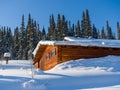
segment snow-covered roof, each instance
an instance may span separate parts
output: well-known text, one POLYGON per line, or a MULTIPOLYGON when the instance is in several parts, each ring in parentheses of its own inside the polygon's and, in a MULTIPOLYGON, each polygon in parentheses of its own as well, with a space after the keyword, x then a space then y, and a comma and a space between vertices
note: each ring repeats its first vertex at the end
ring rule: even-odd
POLYGON ((77 38, 69 37, 65 37, 65 40, 68 40, 66 41, 40 41, 35 49, 33 53, 35 55, 40 45, 70 45, 85 46, 92 46, 105 47, 109 47, 120 48, 120 40, 114 40, 100 39, 87 39, 83 38, 85 39, 81 38, 77 38))
POLYGON ((11 57, 11 54, 9 52, 5 52, 7 53, 4 53, 4 57, 11 57))

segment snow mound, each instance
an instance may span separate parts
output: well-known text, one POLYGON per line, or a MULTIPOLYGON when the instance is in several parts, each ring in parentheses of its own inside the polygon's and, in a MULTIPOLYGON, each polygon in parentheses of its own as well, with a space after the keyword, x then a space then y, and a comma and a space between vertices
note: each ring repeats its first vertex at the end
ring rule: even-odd
POLYGON ((62 63, 54 67, 52 70, 64 70, 80 68, 84 67, 89 68, 94 68, 98 70, 102 69, 100 70, 105 70, 109 72, 111 71, 114 72, 120 72, 120 68, 118 68, 120 64, 119 65, 120 61, 120 56, 108 56, 104 57, 97 58, 85 59, 73 60, 66 62, 62 63))
POLYGON ((22 84, 23 88, 25 88, 25 90, 46 90, 46 88, 45 84, 43 84, 39 85, 39 82, 36 81, 32 79, 32 80, 27 81, 22 84))

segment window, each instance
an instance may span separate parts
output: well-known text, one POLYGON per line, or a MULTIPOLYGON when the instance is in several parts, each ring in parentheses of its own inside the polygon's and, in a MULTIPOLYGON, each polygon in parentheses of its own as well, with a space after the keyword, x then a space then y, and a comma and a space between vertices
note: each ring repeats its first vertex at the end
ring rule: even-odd
POLYGON ((52 51, 46 54, 46 60, 49 60, 51 57, 56 55, 56 49, 53 49, 52 51))
POLYGON ((54 56, 56 55, 56 49, 54 49, 53 51, 52 49, 51 55, 54 56))
POLYGON ((50 56, 49 52, 46 56, 46 60, 49 60, 50 58, 50 56))

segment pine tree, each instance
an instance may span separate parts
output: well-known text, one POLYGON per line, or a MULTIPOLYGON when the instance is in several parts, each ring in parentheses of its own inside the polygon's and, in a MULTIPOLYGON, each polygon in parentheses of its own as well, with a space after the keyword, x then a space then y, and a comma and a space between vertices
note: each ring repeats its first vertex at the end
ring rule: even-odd
POLYGON ((3 55, 6 51, 7 53, 7 46, 6 42, 7 44, 6 33, 6 27, 4 27, 6 26, 2 27, 3 36, 2 41, 2 53, 3 55))
POLYGON ((117 32, 118 36, 117 34, 118 40, 120 40, 120 29, 119 22, 117 22, 117 32))
POLYGON ((61 40, 62 36, 61 33, 62 35, 61 30, 61 18, 60 14, 58 14, 57 23, 56 29, 57 31, 57 40, 61 40))
POLYGON ((76 28, 76 36, 78 37, 82 37, 80 25, 80 21, 78 20, 76 28))
POLYGON ((55 40, 56 36, 56 32, 57 32, 55 29, 55 23, 53 13, 51 17, 50 15, 50 26, 48 30, 48 39, 53 40, 55 40))
POLYGON ((92 37, 96 39, 98 38, 98 35, 97 30, 94 24, 93 25, 93 30, 92 37))
POLYGON ((87 8, 86 12, 86 16, 85 21, 86 19, 85 23, 85 27, 86 25, 85 30, 85 37, 90 38, 88 37, 92 37, 91 26, 90 17, 89 16, 89 12, 87 8))
POLYGON ((73 36, 74 38, 75 34, 75 27, 73 23, 72 26, 70 30, 70 36, 73 36))
POLYGON ((85 15, 84 10, 82 14, 81 27, 81 34, 83 39, 85 36, 85 32, 86 26, 85 22, 86 23, 85 15))
POLYGON ((65 17, 66 16, 62 15, 61 26, 61 40, 63 40, 63 39, 66 35, 67 30, 66 29, 66 25, 65 27, 66 23, 65 25, 66 20, 65 22, 65 17))
POLYGON ((11 28, 7 27, 6 36, 6 41, 7 49, 6 47, 7 51, 7 52, 11 52, 12 48, 13 39, 12 35, 11 28))
POLYGON ((112 39, 113 36, 111 28, 109 25, 108 21, 106 21, 106 25, 107 33, 107 39, 112 39))
POLYGON ((104 27, 102 27, 101 36, 102 39, 106 39, 106 35, 105 32, 104 27))
POLYGON ((43 25, 42 34, 42 40, 46 40, 46 32, 44 27, 43 25))
POLYGON ((27 42, 25 29, 24 18, 24 14, 22 17, 22 21, 19 34, 19 59, 23 60, 27 59, 26 54, 27 50, 26 52, 27 43, 25 42, 27 42))
POLYGON ((112 35, 112 39, 114 39, 115 41, 116 37, 114 32, 112 35))
MULTIPOLYGON (((40 31, 40 27, 38 23, 37 25, 37 42, 36 40, 37 44, 41 39, 42 41, 42 32, 40 31)), ((48 35, 47 39, 50 40, 49 35, 48 35)), ((48 31, 48 33, 49 33, 49 32, 48 31)))
POLYGON ((71 24, 70 20, 68 23, 68 36, 70 36, 71 24))
POLYGON ((37 28, 37 24, 35 20, 34 22, 33 25, 34 23, 33 28, 34 29, 33 32, 34 30, 33 34, 34 32, 33 39, 33 43, 34 47, 32 48, 36 49, 34 48, 38 45, 37 44, 40 40, 40 33, 39 35, 40 31, 38 26, 37 28))
POLYGON ((98 39, 101 39, 100 30, 98 28, 98 39))
POLYGON ((33 28, 35 28, 34 24, 34 20, 32 18, 31 23, 30 38, 29 41, 28 47, 29 45, 28 58, 31 59, 32 59, 32 53, 35 47, 35 34, 36 30, 35 32, 36 29, 33 28))
POLYGON ((68 21, 65 21, 65 35, 63 36, 68 36, 68 32, 69 34, 68 29, 68 21))
POLYGON ((4 47, 3 42, 3 32, 1 28, 0 30, 0 60, 2 58, 3 50, 4 47))
POLYGON ((18 40, 19 42, 19 28, 17 26, 14 31, 14 37, 13 38, 14 42, 13 55, 13 59, 18 60, 19 58, 18 59, 19 53, 19 45, 20 47, 18 40))
POLYGON ((31 19, 31 15, 29 13, 28 20, 26 31, 27 37, 26 35, 27 39, 27 45, 26 49, 27 47, 26 51, 27 49, 27 53, 26 56, 27 54, 27 59, 32 59, 32 51, 33 41, 32 43, 33 39, 32 36, 33 38, 33 31, 32 24, 33 20, 31 19))

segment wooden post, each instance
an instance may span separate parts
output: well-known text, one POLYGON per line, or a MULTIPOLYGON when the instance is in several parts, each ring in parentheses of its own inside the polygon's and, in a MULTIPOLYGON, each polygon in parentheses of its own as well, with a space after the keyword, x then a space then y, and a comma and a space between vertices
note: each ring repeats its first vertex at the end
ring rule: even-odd
POLYGON ((7 57, 6 60, 6 64, 8 64, 9 59, 7 57))

